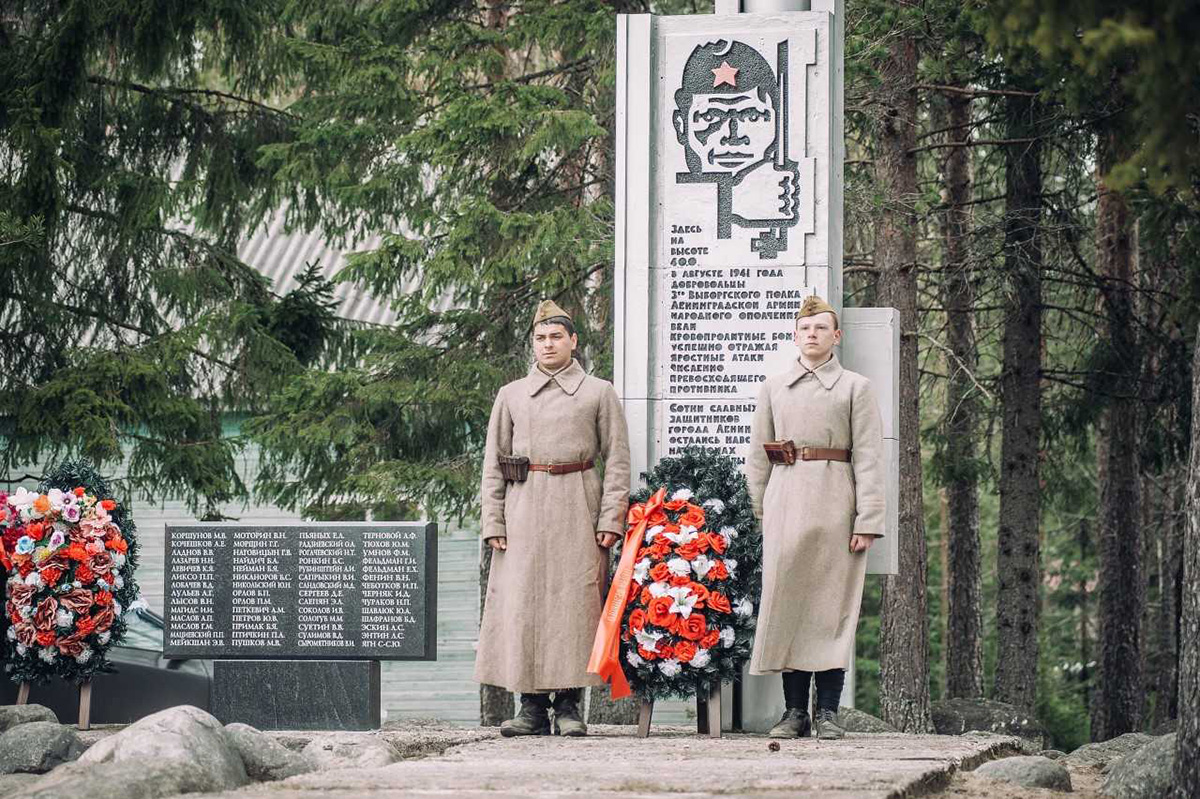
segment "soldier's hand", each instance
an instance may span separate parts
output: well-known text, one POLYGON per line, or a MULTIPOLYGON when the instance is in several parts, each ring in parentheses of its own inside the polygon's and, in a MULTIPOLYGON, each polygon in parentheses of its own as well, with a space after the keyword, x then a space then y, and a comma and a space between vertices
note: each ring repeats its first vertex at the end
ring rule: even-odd
POLYGON ((596 539, 599 546, 606 549, 610 548, 615 544, 618 539, 617 534, 610 532, 596 532, 596 539))
POLYGON ((876 537, 869 535, 852 535, 849 546, 850 552, 854 553, 865 552, 872 546, 876 537))
POLYGON ((506 537, 497 536, 486 539, 494 551, 505 551, 507 548, 507 541, 506 537))

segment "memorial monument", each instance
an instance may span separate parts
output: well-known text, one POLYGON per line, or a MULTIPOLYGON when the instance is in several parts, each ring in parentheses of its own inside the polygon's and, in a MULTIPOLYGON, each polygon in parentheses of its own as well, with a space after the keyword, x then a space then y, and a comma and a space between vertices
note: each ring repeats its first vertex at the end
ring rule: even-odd
MULTIPOLYGON (((843 308, 842 262, 843 68, 843 1, 718 0, 716 14, 689 16, 618 15, 614 380, 629 422, 634 475, 689 445, 714 446, 743 461, 759 386, 768 375, 786 371, 798 353, 792 340, 795 312, 810 294, 823 295, 839 313, 845 333, 841 362, 871 379, 880 400, 889 473, 888 535, 869 551, 868 572, 895 573, 898 474, 897 409, 899 325, 894 309, 843 308)), ((746 676, 739 715, 745 730, 766 730, 783 710, 777 678, 746 676)), ((852 704, 853 678, 850 674, 842 704, 852 704)))
POLYGON ((380 727, 380 660, 436 660, 437 525, 423 522, 303 522, 265 526, 212 523, 167 526, 164 658, 214 658, 212 712, 225 723, 240 721, 264 729, 364 729, 380 727))

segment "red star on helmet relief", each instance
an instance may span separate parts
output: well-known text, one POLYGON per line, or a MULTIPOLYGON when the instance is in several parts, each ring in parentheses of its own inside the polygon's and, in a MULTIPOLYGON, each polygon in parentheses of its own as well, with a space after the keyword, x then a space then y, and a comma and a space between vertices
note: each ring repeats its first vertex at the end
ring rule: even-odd
POLYGON ((713 88, 723 84, 727 84, 736 88, 736 77, 739 69, 733 67, 723 60, 720 66, 711 70, 714 74, 713 88))

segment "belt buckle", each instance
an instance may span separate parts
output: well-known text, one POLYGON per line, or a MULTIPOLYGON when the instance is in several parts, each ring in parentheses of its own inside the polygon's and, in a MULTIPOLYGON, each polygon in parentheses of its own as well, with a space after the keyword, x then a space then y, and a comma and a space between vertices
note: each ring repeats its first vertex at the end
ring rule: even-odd
POLYGON ((547 474, 551 475, 555 475, 557 474, 555 462, 551 459, 548 459, 546 463, 546 470, 547 474))
POLYGON ((809 454, 812 448, 808 446, 804 446, 800 448, 800 459, 806 461, 810 460, 809 454))

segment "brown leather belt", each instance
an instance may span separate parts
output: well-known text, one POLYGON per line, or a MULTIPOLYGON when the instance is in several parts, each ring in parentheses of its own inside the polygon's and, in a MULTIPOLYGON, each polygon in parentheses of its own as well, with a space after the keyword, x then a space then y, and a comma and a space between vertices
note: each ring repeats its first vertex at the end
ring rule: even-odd
POLYGON ((812 460, 828 460, 846 462, 851 462, 851 450, 845 449, 824 448, 810 447, 801 447, 798 451, 801 460, 809 461, 812 460))
POLYGON ((561 475, 585 471, 594 467, 594 460, 588 460, 583 462, 565 463, 536 464, 532 463, 528 467, 530 471, 537 471, 546 472, 552 475, 561 475))
POLYGON ((810 447, 806 446, 797 448, 792 440, 765 442, 763 446, 770 462, 785 465, 792 465, 797 459, 806 461, 819 460, 829 460, 845 462, 851 462, 851 450, 845 449, 810 447))

